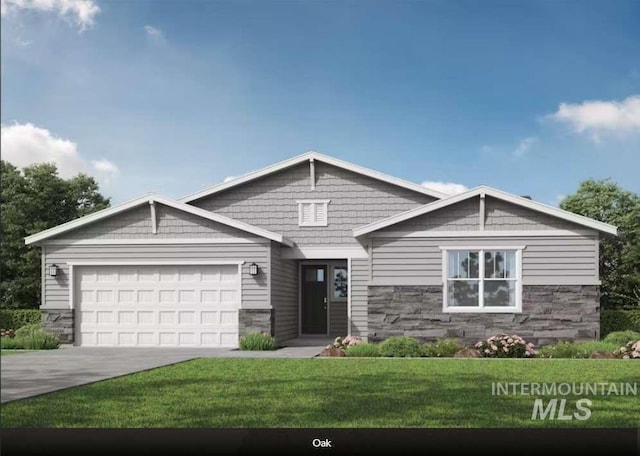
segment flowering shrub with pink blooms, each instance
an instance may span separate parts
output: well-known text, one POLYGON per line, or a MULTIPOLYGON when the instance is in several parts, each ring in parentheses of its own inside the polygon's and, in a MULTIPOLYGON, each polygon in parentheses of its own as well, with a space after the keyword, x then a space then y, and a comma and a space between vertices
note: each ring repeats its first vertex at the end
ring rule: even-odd
POLYGON ((15 330, 11 329, 0 329, 0 337, 4 337, 11 338, 15 337, 15 330))
POLYGON ((356 345, 363 343, 362 339, 357 336, 347 336, 343 338, 342 337, 338 337, 334 340, 333 344, 330 345, 326 348, 334 348, 345 349, 348 347, 356 345))
POLYGON ((636 359, 640 360, 640 340, 636 341, 629 342, 624 346, 623 346, 614 352, 615 356, 622 359, 636 359))
POLYGON ((517 335, 498 334, 490 337, 485 341, 480 341, 475 344, 475 347, 483 357, 496 358, 529 358, 535 356, 535 352, 533 343, 528 343, 521 337, 517 335))

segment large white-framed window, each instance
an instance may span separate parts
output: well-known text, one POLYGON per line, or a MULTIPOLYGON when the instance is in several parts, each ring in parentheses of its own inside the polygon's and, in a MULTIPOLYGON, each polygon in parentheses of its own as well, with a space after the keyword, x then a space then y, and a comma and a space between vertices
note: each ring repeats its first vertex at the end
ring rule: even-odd
POLYGON ((443 297, 443 311, 448 312, 507 313, 522 312, 522 247, 506 246, 508 247, 481 247, 477 248, 469 247, 443 247, 443 278, 444 284, 443 297))
POLYGON ((303 227, 306 226, 328 226, 328 204, 331 200, 326 199, 324 200, 297 200, 299 217, 299 226, 303 227))

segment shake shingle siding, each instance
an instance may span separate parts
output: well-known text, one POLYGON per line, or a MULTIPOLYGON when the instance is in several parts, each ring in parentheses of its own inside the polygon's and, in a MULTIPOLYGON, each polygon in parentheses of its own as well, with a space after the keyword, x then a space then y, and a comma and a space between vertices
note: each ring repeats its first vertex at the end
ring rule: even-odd
POLYGON ((135 208, 59 236, 61 238, 79 240, 103 240, 159 238, 228 238, 235 237, 256 239, 260 238, 238 229, 157 203, 156 208, 157 234, 152 235, 152 224, 149 205, 135 208))
POLYGON ((315 162, 316 190, 311 189, 309 164, 305 163, 213 195, 191 202, 196 206, 254 225, 282 234, 300 245, 357 245, 352 233, 353 228, 432 202, 435 198, 320 162, 315 162), (298 227, 298 200, 331 199, 328 208, 328 227, 298 227))
MULTIPOLYGON (((570 222, 558 218, 491 197, 487 196, 485 200, 485 230, 489 231, 538 230, 584 230, 584 228, 570 222)), ((390 232, 435 231, 472 231, 480 229, 480 203, 479 198, 472 198, 391 226, 379 231, 379 233, 390 232)))
POLYGON ((583 230, 585 229, 570 222, 542 213, 523 207, 518 206, 498 199, 486 196, 486 210, 485 229, 498 231, 505 230, 583 230))

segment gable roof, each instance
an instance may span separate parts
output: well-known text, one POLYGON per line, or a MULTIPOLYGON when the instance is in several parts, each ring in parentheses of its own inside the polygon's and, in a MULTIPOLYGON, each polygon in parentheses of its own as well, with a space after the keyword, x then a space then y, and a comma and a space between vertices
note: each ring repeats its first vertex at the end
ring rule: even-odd
POLYGON ((188 203, 216 193, 299 164, 311 160, 315 160, 325 163, 382 181, 439 199, 448 196, 439 192, 427 188, 421 185, 398 178, 376 171, 351 163, 313 151, 309 152, 283 161, 259 170, 254 171, 226 182, 221 183, 179 199, 183 203, 188 203))
POLYGON ((484 194, 520 206, 599 231, 617 236, 617 227, 586 217, 525 198, 505 192, 483 185, 453 196, 421 206, 381 220, 353 229, 354 236, 358 237, 437 210, 471 198, 479 196, 484 194))
POLYGON ((295 244, 280 234, 279 234, 196 207, 163 197, 154 193, 150 193, 138 198, 129 201, 85 216, 40 232, 25 238, 26 245, 37 243, 44 240, 101 220, 141 205, 155 202, 210 220, 268 239, 284 244, 291 247, 295 244))

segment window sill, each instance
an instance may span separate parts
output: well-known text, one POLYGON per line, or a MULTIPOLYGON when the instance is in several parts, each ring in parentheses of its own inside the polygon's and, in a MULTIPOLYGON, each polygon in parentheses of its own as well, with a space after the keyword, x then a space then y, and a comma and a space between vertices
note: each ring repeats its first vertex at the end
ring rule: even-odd
POLYGON ((478 313, 501 314, 518 314, 522 313, 522 309, 513 307, 503 308, 480 308, 466 307, 462 307, 452 308, 450 307, 442 309, 444 313, 478 313))

